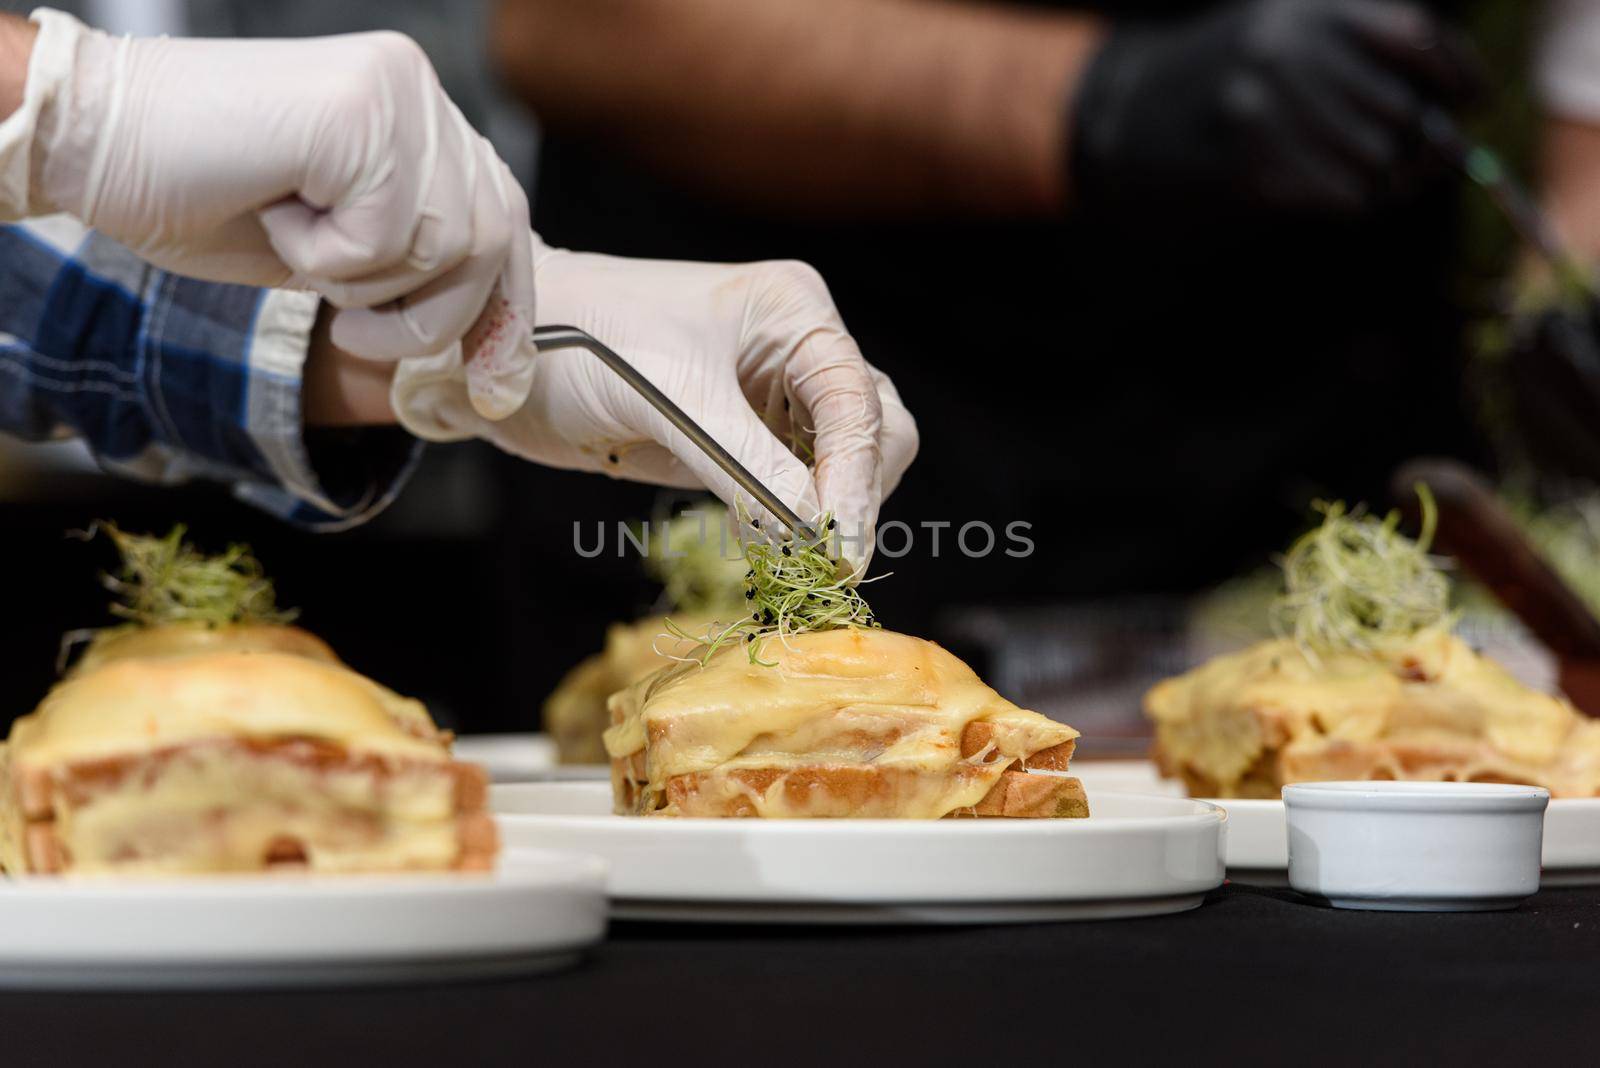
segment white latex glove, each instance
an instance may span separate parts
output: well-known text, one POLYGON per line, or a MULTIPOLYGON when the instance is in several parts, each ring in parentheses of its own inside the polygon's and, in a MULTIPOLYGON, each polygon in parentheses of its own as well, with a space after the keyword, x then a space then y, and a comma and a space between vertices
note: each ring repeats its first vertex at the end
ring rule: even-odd
MULTIPOLYGON (((543 248, 535 242, 541 321, 585 329, 631 362, 804 519, 833 512, 844 556, 863 567, 870 557, 878 508, 912 461, 919 443, 915 424, 888 378, 865 362, 846 330, 820 276, 805 264, 788 261, 730 265, 626 259, 543 248), (791 440, 812 451, 816 461, 810 470, 790 449, 791 440)), ((767 516, 710 460, 589 351, 574 349, 538 354, 527 404, 498 424, 478 417, 465 400, 460 348, 432 357, 402 361, 391 394, 400 422, 413 432, 432 441, 482 437, 511 453, 543 464, 675 487, 707 487, 731 505, 737 501, 766 523, 767 516)))
MULTIPOLYGON (((467 371, 473 403, 489 417, 503 417, 520 407, 533 369, 517 345, 534 316, 527 199, 503 163, 445 95, 428 60, 415 43, 394 32, 292 40, 193 40, 113 38, 58 12, 41 9, 23 106, 0 141, 27 148, 30 212, 67 211, 169 270, 216 281, 314 289, 340 310, 330 324, 335 344, 358 355, 392 359, 440 351, 460 338, 488 307, 499 323, 520 322, 487 339, 467 371)), ((0 206, 17 198, 0 189, 0 206)))

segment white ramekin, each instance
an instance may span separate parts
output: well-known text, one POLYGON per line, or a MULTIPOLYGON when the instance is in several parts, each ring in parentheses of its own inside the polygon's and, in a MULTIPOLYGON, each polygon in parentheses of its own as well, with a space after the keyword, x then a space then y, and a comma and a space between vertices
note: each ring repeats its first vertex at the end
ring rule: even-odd
POLYGON ((1288 876, 1292 888, 1342 908, 1408 911, 1448 911, 1510 908, 1539 889, 1543 820, 1550 793, 1539 787, 1476 783, 1375 782, 1306 783, 1285 786, 1282 792, 1287 816, 1288 876))

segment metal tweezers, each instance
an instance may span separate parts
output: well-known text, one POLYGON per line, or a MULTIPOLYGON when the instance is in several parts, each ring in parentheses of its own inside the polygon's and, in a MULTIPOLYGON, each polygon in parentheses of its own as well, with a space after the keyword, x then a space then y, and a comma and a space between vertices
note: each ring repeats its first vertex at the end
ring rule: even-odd
POLYGON ((692 442, 710 457, 735 483, 782 523, 798 539, 811 543, 818 541, 816 532, 676 404, 621 356, 586 331, 567 325, 548 325, 534 328, 531 336, 535 347, 541 352, 567 348, 582 348, 588 350, 606 364, 692 442))

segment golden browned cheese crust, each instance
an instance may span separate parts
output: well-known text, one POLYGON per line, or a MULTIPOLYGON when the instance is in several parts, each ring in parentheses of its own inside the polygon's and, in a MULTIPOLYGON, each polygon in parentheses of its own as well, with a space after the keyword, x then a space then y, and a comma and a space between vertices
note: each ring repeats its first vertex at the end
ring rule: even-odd
POLYGON ((447 736, 434 730, 423 709, 335 662, 282 652, 212 652, 112 658, 57 685, 33 713, 18 720, 0 754, 0 862, 9 872, 122 873, 249 871, 290 863, 325 871, 480 868, 491 863, 496 847, 483 771, 450 759, 447 736))
POLYGON ((1086 816, 1082 787, 1064 774, 1078 733, 1070 727, 1019 708, 982 683, 968 666, 932 642, 881 630, 844 629, 762 641, 759 657, 776 665, 751 664, 742 646, 720 650, 704 667, 691 663, 661 670, 612 697, 607 743, 618 812, 647 815, 694 816, 941 818, 947 816, 1086 816))
MULTIPOLYGON (((121 660, 175 657, 207 653, 275 653, 291 655, 342 667, 343 663, 322 639, 300 628, 281 624, 246 623, 215 626, 201 623, 172 623, 150 626, 115 628, 99 632, 67 674, 68 680, 121 660)), ((448 742, 451 735, 438 729, 421 702, 400 696, 364 676, 357 675, 373 692, 393 720, 407 732, 424 739, 448 742)))
POLYGON ((1181 676, 1161 682, 1145 696, 1145 710, 1156 725, 1156 758, 1166 774, 1182 778, 1191 792, 1199 796, 1276 797, 1285 782, 1354 779, 1512 782, 1544 786, 1555 796, 1580 797, 1600 794, 1600 722, 1587 719, 1565 700, 1529 689, 1451 634, 1435 629, 1376 655, 1329 655, 1310 660, 1291 642, 1277 639, 1217 658, 1181 676))

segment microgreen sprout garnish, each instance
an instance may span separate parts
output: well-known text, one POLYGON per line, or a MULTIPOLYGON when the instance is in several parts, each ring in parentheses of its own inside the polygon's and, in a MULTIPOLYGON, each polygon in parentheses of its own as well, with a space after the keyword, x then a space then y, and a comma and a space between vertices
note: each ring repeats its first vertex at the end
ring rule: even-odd
MULTIPOLYGON (((720 649, 733 642, 744 643, 750 663, 775 666, 759 657, 764 638, 775 637, 783 641, 796 634, 849 627, 880 628, 860 589, 860 572, 845 567, 827 551, 827 541, 810 542, 793 537, 756 536, 745 539, 744 560, 746 565, 744 601, 750 613, 730 624, 713 624, 704 635, 691 634, 668 619, 667 630, 673 638, 700 644, 692 655, 674 658, 705 663, 720 649)), ((833 529, 831 516, 824 516, 819 526, 825 530, 833 529)), ((749 527, 759 532, 758 520, 749 520, 749 527)))
POLYGON ((141 627, 176 622, 197 622, 215 626, 232 623, 288 623, 298 612, 277 608, 273 584, 246 544, 233 544, 217 555, 206 555, 184 540, 187 528, 179 523, 164 537, 134 535, 108 522, 98 522, 82 535, 86 540, 101 532, 111 539, 122 558, 118 570, 101 575, 102 584, 115 596, 110 613, 141 627))
POLYGON ((1426 485, 1417 484, 1422 514, 1421 535, 1414 541, 1399 532, 1399 512, 1392 512, 1382 519, 1366 514, 1362 506, 1348 511, 1342 502, 1317 502, 1315 508, 1323 514, 1323 523, 1295 541, 1282 562, 1286 589, 1271 608, 1274 628, 1280 635, 1291 636, 1310 660, 1317 663, 1317 653, 1373 653, 1430 628, 1450 625, 1449 584, 1438 559, 1428 554, 1436 524, 1436 506, 1426 485))

